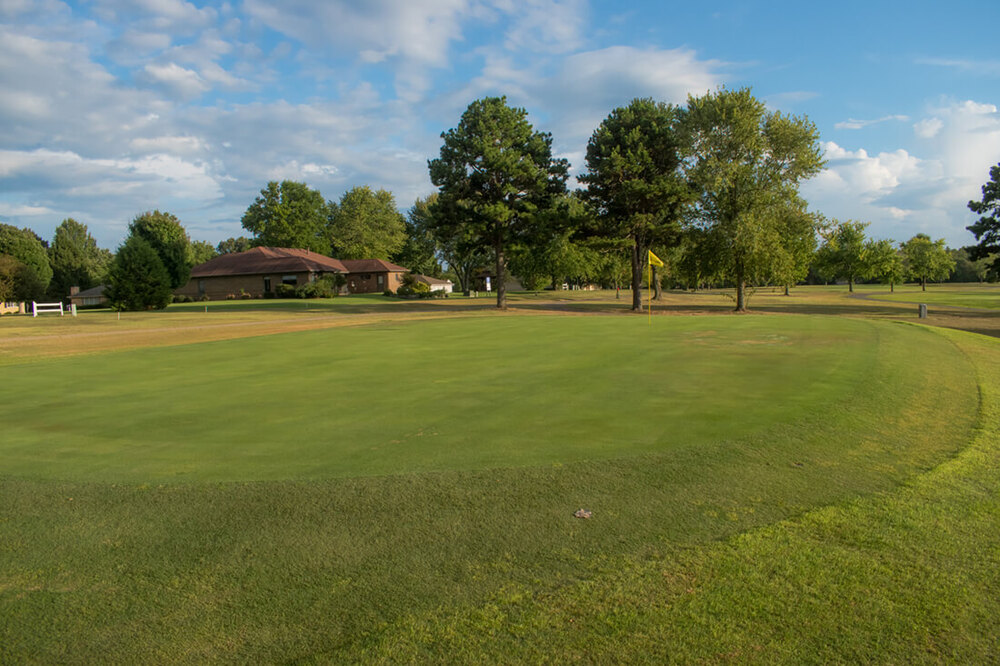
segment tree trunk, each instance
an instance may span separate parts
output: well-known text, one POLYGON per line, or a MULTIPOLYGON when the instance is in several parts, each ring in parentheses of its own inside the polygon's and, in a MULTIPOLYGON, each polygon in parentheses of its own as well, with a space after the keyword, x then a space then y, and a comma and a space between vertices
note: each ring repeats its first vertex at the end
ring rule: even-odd
POLYGON ((658 301, 662 300, 662 291, 660 282, 660 278, 658 274, 658 267, 654 266, 651 266, 652 274, 652 282, 654 293, 653 299, 658 301))
POLYGON ((786 284, 784 286, 784 295, 786 296, 790 296, 790 285, 786 284))
POLYGON ((507 310, 506 295, 505 276, 505 261, 503 247, 503 238, 502 229, 498 228, 495 237, 495 253, 496 261, 495 268, 496 276, 497 308, 500 310, 507 310))
POLYGON ((744 313, 748 311, 746 305, 746 285, 744 279, 738 279, 736 284, 737 294, 735 311, 739 313, 744 313))
POLYGON ((849 288, 849 292, 853 294, 853 278, 849 277, 848 280, 849 288))
POLYGON ((637 312, 642 312, 641 293, 642 264, 640 254, 640 248, 638 242, 633 244, 631 253, 632 275, 632 311, 637 312))
POLYGON ((892 282, 890 282, 890 292, 893 293, 894 293, 894 283, 892 282))
POLYGON ((921 280, 921 287, 922 291, 926 291, 926 279, 922 275, 921 280))

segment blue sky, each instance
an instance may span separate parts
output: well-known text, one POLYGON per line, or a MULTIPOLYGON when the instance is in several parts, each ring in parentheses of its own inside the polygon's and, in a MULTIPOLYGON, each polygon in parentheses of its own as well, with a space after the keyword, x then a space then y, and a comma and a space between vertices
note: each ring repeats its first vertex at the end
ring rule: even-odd
POLYGON ((775 111, 808 116, 818 127, 829 168, 802 188, 811 208, 832 218, 871 221, 870 235, 900 241, 922 231, 955 247, 974 242, 964 227, 975 220, 964 204, 979 195, 990 166, 1000 163, 1000 57, 994 49, 1000 2, 722 2, 710 3, 475 0, 234 0, 226 3, 173 0, 0 0, 0 222, 30 227, 46 239, 66 216, 85 222, 103 247, 116 248, 133 216, 156 207, 177 214, 193 239, 214 242, 244 233, 238 220, 267 180, 303 180, 332 200, 357 184, 391 190, 402 210, 433 191, 425 163, 439 153, 441 132, 456 125, 464 108, 477 97, 501 94, 528 111, 536 128, 553 133, 555 150, 580 173, 588 137, 610 110, 638 96, 683 104, 688 94, 748 86, 775 111))

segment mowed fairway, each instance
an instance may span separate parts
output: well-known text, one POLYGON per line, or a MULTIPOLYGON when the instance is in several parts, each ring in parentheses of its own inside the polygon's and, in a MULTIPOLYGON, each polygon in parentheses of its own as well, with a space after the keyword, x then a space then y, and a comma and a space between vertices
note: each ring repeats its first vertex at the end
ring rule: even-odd
MULTIPOLYGON (((17 418, 5 423, 0 452, 0 661, 442 661, 526 659, 691 659, 859 659, 880 645, 890 662, 933 654, 892 625, 843 630, 843 612, 816 615, 806 580, 774 591, 767 570, 810 554, 810 547, 786 545, 822 512, 858 511, 862 545, 899 526, 894 520, 869 533, 882 514, 858 502, 888 503, 936 467, 961 455, 977 435, 982 372, 951 336, 908 324, 827 317, 655 317, 544 316, 483 316, 425 321, 404 321, 15 364, 4 367, 0 400, 17 418), (716 582, 709 607, 691 607, 716 582), (594 511, 590 521, 572 517, 581 506, 594 511), (771 530, 767 550, 752 539, 771 530), (744 634, 736 629, 759 612, 744 634)), ((913 607, 896 604, 903 626, 926 635, 922 620, 940 621, 921 596, 913 607)), ((987 638, 959 636, 951 654, 980 656, 987 638)), ((783 581, 825 570, 791 566, 783 581)), ((830 603, 838 588, 825 579, 823 597, 830 603)))

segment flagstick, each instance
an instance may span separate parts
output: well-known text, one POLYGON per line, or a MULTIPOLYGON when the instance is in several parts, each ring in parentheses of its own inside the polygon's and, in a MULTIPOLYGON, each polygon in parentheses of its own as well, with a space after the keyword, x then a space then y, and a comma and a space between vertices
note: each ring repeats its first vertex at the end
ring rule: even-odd
POLYGON ((652 296, 651 287, 651 271, 652 265, 650 262, 648 265, 648 282, 647 286, 648 308, 648 325, 652 326, 651 325, 651 300, 652 296))

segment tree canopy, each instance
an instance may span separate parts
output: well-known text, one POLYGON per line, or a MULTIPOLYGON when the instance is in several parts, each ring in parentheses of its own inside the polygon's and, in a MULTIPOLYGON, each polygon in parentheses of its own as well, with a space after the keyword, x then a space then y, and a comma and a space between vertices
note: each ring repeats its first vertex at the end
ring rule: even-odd
POLYGON ((432 231, 432 208, 438 196, 435 192, 425 198, 417 198, 409 211, 405 223, 406 239, 402 247, 391 259, 395 263, 408 268, 415 273, 441 278, 442 270, 438 258, 438 244, 432 231))
POLYGON ((118 310, 134 310, 163 309, 170 303, 172 295, 171 278, 159 255, 150 243, 137 233, 129 236, 117 252, 108 276, 108 284, 105 293, 112 308, 118 310))
POLYGON ((388 259, 402 249, 406 241, 406 227, 404 218, 397 209, 393 195, 384 189, 374 191, 367 186, 353 188, 345 192, 338 203, 329 205, 330 215, 329 231, 332 236, 333 253, 340 259, 362 259, 367 258, 388 259))
POLYGON ((48 250, 53 275, 48 292, 55 298, 66 298, 74 285, 84 290, 97 285, 105 277, 112 257, 109 252, 98 247, 96 241, 89 233, 87 226, 71 218, 67 218, 56 228, 52 242, 48 250))
POLYGON ((847 280, 850 293, 856 281, 872 277, 868 254, 872 246, 865 233, 865 229, 870 225, 866 222, 854 221, 839 222, 833 219, 831 227, 823 233, 824 241, 816 257, 820 273, 830 279, 841 278, 847 280))
POLYGON ((286 180, 279 183, 270 181, 244 213, 241 221, 243 228, 254 234, 253 245, 307 249, 325 255, 332 253, 328 219, 328 206, 319 191, 311 189, 304 183, 286 180))
POLYGON ((587 146, 586 161, 589 171, 578 178, 586 185, 585 196, 597 212, 600 236, 628 241, 631 255, 632 310, 641 310, 642 271, 650 248, 655 244, 664 249, 679 243, 682 219, 693 195, 682 168, 688 151, 688 144, 681 126, 684 113, 682 109, 650 99, 635 99, 626 107, 615 108, 593 133, 587 146))
POLYGON ((30 300, 42 298, 51 280, 53 273, 45 246, 36 234, 29 229, 22 229, 9 225, 0 223, 0 255, 9 255, 22 266, 15 270, 8 265, 8 271, 13 277, 9 278, 13 285, 12 292, 17 300, 30 300))
POLYGON ((926 281, 941 281, 947 279, 955 265, 955 261, 947 251, 943 238, 933 242, 928 235, 920 233, 901 245, 907 273, 920 282, 922 290, 926 290, 926 281))
POLYGON ((169 213, 155 210, 138 216, 129 224, 129 235, 139 237, 145 240, 159 257, 169 276, 171 288, 176 289, 186 284, 189 278, 191 266, 190 257, 190 239, 177 217, 169 213))
POLYGON ((472 239, 492 249, 496 276, 497 308, 506 309, 506 248, 524 233, 539 210, 549 207, 555 197, 564 192, 569 167, 565 160, 553 158, 551 134, 536 131, 528 120, 526 110, 508 106, 505 97, 488 97, 471 103, 462 116, 458 126, 443 133, 439 158, 429 161, 430 180, 439 188, 441 202, 450 214, 434 217, 438 225, 457 225, 470 232, 472 239))
POLYGON ((786 222, 790 214, 806 207, 798 195, 799 183, 821 171, 823 164, 816 126, 807 119, 770 111, 745 88, 733 91, 724 89, 701 97, 689 97, 685 124, 692 140, 692 154, 687 173, 699 192, 692 222, 704 230, 701 240, 716 272, 736 285, 736 310, 742 312, 747 310, 746 292, 748 285, 763 284, 776 278, 789 250, 786 222))
POLYGON ((241 236, 235 238, 231 237, 219 242, 216 248, 216 253, 221 254, 238 253, 248 251, 253 246, 252 241, 248 238, 241 236))
POLYGON ((979 220, 966 228, 973 233, 979 244, 970 248, 970 258, 974 260, 991 257, 991 270, 995 273, 1000 273, 1000 163, 989 170, 989 181, 982 186, 982 197, 980 201, 969 201, 968 206, 971 211, 981 216, 979 220))

